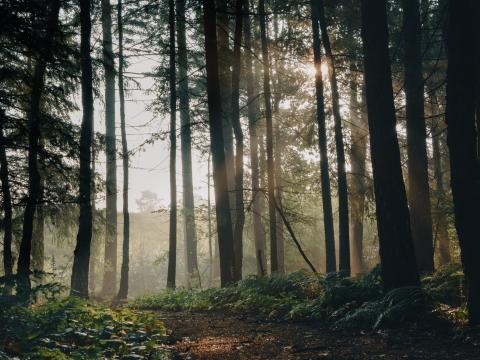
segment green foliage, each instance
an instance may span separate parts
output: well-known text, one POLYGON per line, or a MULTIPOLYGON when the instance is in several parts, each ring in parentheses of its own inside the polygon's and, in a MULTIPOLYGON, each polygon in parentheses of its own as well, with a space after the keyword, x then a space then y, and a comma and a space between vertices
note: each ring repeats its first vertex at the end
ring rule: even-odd
POLYGON ((4 339, 3 347, 0 351, 0 360, 2 355, 17 356, 27 359, 89 359, 127 357, 142 359, 151 358, 154 354, 159 359, 169 359, 169 352, 160 345, 166 339, 166 330, 162 322, 157 319, 153 313, 147 312, 138 312, 128 308, 122 308, 112 309, 97 305, 93 305, 77 298, 68 298, 64 300, 51 300, 44 304, 35 306, 12 306, 0 313, 0 338, 4 339))
POLYGON ((346 277, 339 273, 332 273, 325 275, 316 275, 300 271, 285 276, 275 275, 264 277, 252 276, 233 286, 224 288, 167 290, 158 294, 141 296, 132 302, 131 307, 141 309, 162 309, 171 311, 186 310, 223 310, 254 314, 270 319, 291 321, 302 320, 322 321, 335 329, 345 329, 358 328, 380 330, 378 329, 399 327, 411 324, 419 325, 444 324, 448 314, 443 310, 457 304, 461 297, 460 287, 462 274, 458 267, 444 269, 424 279, 422 287, 405 287, 392 290, 387 293, 383 292, 379 265, 370 272, 357 278, 346 277))

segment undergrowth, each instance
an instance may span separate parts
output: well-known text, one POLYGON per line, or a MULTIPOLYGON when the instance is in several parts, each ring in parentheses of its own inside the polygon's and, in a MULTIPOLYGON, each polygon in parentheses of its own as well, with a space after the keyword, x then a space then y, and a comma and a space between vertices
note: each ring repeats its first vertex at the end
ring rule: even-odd
POLYGON ((422 287, 404 287, 383 293, 379 266, 366 274, 356 278, 346 277, 338 273, 332 273, 325 275, 317 275, 300 271, 285 276, 277 275, 262 277, 252 276, 232 286, 224 288, 166 290, 156 294, 142 296, 134 300, 130 306, 137 309, 160 309, 172 311, 187 310, 224 310, 255 314, 268 319, 292 321, 304 320, 321 321, 335 329, 349 329, 356 328, 376 330, 404 326, 429 326, 449 323, 448 320, 461 319, 464 315, 461 306, 464 302, 462 281, 463 277, 460 267, 452 265, 422 279, 422 287))

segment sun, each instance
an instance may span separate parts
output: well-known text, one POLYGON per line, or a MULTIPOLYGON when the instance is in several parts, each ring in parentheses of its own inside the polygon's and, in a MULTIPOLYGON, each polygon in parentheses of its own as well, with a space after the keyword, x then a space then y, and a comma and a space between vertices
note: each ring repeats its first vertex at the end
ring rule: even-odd
MULTIPOLYGON (((327 62, 323 61, 322 62, 320 67, 321 75, 322 73, 322 78, 327 78, 329 74, 329 66, 327 62)), ((314 65, 312 64, 304 67, 304 71, 308 77, 315 77, 316 73, 316 70, 314 65)))

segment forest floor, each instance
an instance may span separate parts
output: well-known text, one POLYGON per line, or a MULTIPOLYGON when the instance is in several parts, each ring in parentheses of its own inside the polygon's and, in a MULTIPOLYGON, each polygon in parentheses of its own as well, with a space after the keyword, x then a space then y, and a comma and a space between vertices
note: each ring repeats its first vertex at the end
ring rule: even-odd
POLYGON ((265 321, 255 316, 242 316, 224 312, 158 311, 159 319, 164 322, 171 335, 173 349, 179 359, 328 359, 336 360, 357 359, 457 359, 461 360, 480 359, 480 337, 476 334, 434 333, 415 330, 367 333, 337 332, 323 328, 318 324, 301 322, 294 323, 265 321))

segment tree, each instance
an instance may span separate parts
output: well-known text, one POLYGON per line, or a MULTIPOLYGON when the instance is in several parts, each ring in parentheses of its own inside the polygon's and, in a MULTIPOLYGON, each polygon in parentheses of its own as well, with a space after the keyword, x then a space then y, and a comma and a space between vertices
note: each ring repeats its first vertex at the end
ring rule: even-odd
POLYGON ((91 166, 92 133, 93 117, 93 77, 90 40, 91 36, 91 4, 90 0, 80 0, 80 14, 81 36, 80 50, 82 98, 83 112, 80 139, 80 154, 79 199, 80 209, 79 226, 74 254, 74 259, 71 280, 71 295, 75 295, 86 298, 88 297, 89 262, 90 256, 90 248, 92 236, 92 219, 91 196, 92 179, 91 166))
POLYGON ((428 163, 426 143, 426 131, 424 111, 424 93, 422 67, 421 30, 419 0, 403 0, 403 20, 405 53, 404 58, 405 76, 406 112, 407 146, 408 160, 408 196, 410 207, 410 216, 411 228, 418 270, 422 272, 430 272, 434 271, 433 256, 433 244, 431 211, 428 172, 428 163))
POLYGON ((199 278, 197 258, 197 242, 195 218, 195 206, 193 190, 192 169, 191 133, 190 104, 189 89, 188 66, 188 57, 186 41, 186 25, 185 0, 176 0, 177 14, 178 71, 179 80, 178 91, 181 131, 180 130, 181 140, 182 174, 183 190, 183 213, 185 225, 185 249, 186 259, 187 281, 188 285, 194 278, 199 278))
POLYGON ((410 223, 405 190, 403 180, 397 134, 395 129, 396 123, 388 45, 388 32, 385 0, 362 0, 362 36, 364 52, 364 60, 371 157, 374 180, 377 224, 379 240, 383 283, 386 290, 404 286, 419 285, 419 281, 410 229, 410 223))
POLYGON ((220 261, 221 283, 222 287, 232 283, 234 280, 233 236, 228 193, 227 174, 223 135, 222 114, 222 108, 220 92, 217 43, 215 0, 203 0, 204 27, 205 39, 205 48, 207 79, 207 97, 209 117, 210 140, 213 164, 213 174, 215 194, 217 229, 219 249, 220 261))
POLYGON ((38 158, 40 135, 42 120, 41 107, 42 95, 44 91, 45 77, 48 62, 51 60, 53 43, 54 37, 57 30, 60 6, 60 1, 56 0, 51 2, 47 23, 47 30, 45 36, 43 45, 37 55, 31 92, 30 97, 30 107, 28 113, 28 137, 29 141, 28 148, 28 199, 24 214, 22 240, 21 240, 18 263, 18 274, 26 278, 27 282, 30 272, 31 252, 34 218, 41 188, 41 180, 38 168, 38 158))
POLYGON ((331 198, 331 192, 329 174, 329 165, 327 147, 327 141, 325 121, 324 96, 321 68, 322 61, 321 55, 318 2, 314 0, 311 1, 312 19, 313 49, 314 56, 315 74, 316 106, 317 106, 316 117, 318 129, 318 138, 320 153, 320 164, 323 214, 325 238, 326 268, 327 273, 336 271, 336 262, 333 217, 331 198))
POLYGON ((169 0, 169 59, 169 75, 170 97, 170 206, 169 229, 169 246, 167 284, 167 288, 175 288, 176 278, 176 255, 177 233, 177 200, 176 177, 176 105, 177 101, 176 86, 176 54, 175 47, 176 43, 175 36, 175 0, 169 0))
POLYGON ((122 145, 123 184, 123 189, 122 193, 123 199, 123 234, 122 263, 121 270, 120 285, 117 298, 125 300, 128 294, 129 280, 129 259, 130 237, 130 226, 129 203, 128 199, 129 191, 129 164, 128 147, 126 131, 125 108, 124 70, 125 63, 123 49, 123 29, 122 0, 118 0, 117 7, 118 37, 119 45, 118 60, 119 64, 118 75, 118 83, 120 106, 121 135, 122 145))
POLYGON ((5 118, 4 112, 0 109, 0 179, 2 186, 3 209, 4 213, 3 224, 4 237, 3 238, 3 258, 4 272, 5 276, 10 276, 13 272, 12 239, 12 219, 13 215, 12 206, 12 200, 10 186, 8 162, 6 154, 6 141, 3 130, 5 118))
POLYGON ((449 1, 448 54, 446 119, 447 127, 447 141, 450 154, 451 182, 455 216, 455 224, 459 241, 466 286, 469 325, 480 325, 480 263, 477 258, 480 248, 480 244, 478 240, 478 207, 480 203, 480 169, 477 157, 477 134, 475 126, 476 96, 479 84, 479 71, 478 64, 480 52, 478 44, 477 20, 479 13, 479 6, 476 1, 471 0, 463 2, 449 1))
POLYGON ((105 219, 106 223, 104 263, 104 271, 102 291, 104 296, 114 296, 116 290, 117 268, 117 191, 116 168, 116 158, 117 154, 116 147, 115 114, 115 72, 114 55, 112 47, 112 30, 111 7, 110 0, 101 0, 101 17, 103 36, 102 49, 103 47, 103 62, 105 77, 105 116, 106 134, 105 138, 106 146, 106 215, 105 219))

